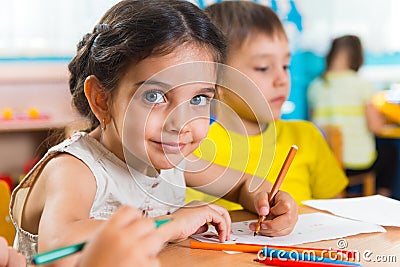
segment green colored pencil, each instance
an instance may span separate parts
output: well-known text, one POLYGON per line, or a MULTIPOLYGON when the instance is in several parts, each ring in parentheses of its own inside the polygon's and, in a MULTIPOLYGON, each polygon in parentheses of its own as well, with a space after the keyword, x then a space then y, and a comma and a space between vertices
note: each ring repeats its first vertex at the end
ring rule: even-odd
MULTIPOLYGON (((41 265, 49 263, 81 251, 84 247, 86 243, 86 242, 76 244, 60 248, 46 252, 38 254, 32 259, 32 264, 37 265, 41 265)), ((156 220, 155 222, 156 228, 170 221, 170 219, 164 219, 160 220, 156 220)))

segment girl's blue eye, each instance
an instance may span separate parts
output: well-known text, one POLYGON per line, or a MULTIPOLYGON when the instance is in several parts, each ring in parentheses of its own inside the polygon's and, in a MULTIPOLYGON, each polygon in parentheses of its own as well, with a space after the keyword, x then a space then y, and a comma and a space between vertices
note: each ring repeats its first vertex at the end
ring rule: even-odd
POLYGON ((284 68, 284 70, 290 70, 290 65, 285 65, 284 68))
POLYGON ((160 103, 164 102, 164 93, 160 91, 154 90, 149 91, 145 92, 144 96, 146 101, 150 102, 151 103, 160 103))
POLYGON ((207 96, 202 95, 198 95, 198 96, 193 97, 190 101, 191 104, 201 106, 207 105, 209 103, 209 99, 211 99, 207 96))

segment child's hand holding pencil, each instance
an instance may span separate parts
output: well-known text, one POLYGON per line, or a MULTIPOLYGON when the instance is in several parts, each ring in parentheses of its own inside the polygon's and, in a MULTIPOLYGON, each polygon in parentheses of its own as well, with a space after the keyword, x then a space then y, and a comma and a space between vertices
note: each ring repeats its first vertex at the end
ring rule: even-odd
POLYGON ((259 219, 257 223, 250 224, 250 229, 254 231, 254 235, 259 233, 263 235, 272 236, 280 236, 289 234, 293 230, 294 226, 297 221, 298 213, 297 205, 288 193, 279 190, 279 189, 294 157, 298 149, 294 144, 290 149, 276 180, 269 194, 267 193, 259 193, 255 201, 255 206, 259 214, 259 219))
MULTIPOLYGON (((264 216, 259 229, 258 234, 269 236, 282 236, 287 235, 291 233, 297 221, 298 214, 298 210, 297 205, 287 192, 279 191, 275 197, 275 204, 271 207, 267 206, 267 210, 259 209, 259 215, 264 216), (267 214, 266 216, 263 214, 267 214)), ((265 207, 263 200, 267 198, 268 194, 260 195, 257 207, 265 207)), ((257 223, 251 223, 249 226, 252 231, 256 232, 257 223)))

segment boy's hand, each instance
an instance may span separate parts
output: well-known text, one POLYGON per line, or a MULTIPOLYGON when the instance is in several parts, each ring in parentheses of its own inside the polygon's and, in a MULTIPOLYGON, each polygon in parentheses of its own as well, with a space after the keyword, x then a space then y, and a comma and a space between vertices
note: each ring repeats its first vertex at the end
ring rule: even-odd
POLYGON ((172 218, 170 222, 163 227, 163 229, 159 229, 159 231, 164 231, 166 238, 170 241, 180 241, 190 236, 190 235, 204 232, 208 230, 208 223, 214 225, 218 233, 220 242, 228 241, 231 230, 231 221, 230 216, 227 210, 219 205, 202 203, 203 202, 194 201, 181 208, 172 214, 172 218))
MULTIPOLYGON (((282 236, 291 233, 297 221, 298 217, 298 205, 291 196, 287 193, 279 190, 274 199, 274 205, 270 208, 268 201, 268 193, 259 193, 256 198, 255 202, 255 206, 259 214, 259 215, 263 215, 268 217, 261 223, 260 234, 270 236, 282 236)), ((249 228, 255 232, 256 223, 251 223, 249 228)))

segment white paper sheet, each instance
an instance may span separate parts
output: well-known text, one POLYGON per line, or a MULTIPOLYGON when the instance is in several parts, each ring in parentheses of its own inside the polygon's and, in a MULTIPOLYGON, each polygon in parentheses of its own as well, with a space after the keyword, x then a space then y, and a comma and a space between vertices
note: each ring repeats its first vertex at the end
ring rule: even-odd
POLYGON ((379 195, 372 196, 340 199, 314 200, 303 201, 302 203, 308 206, 318 209, 328 211, 336 215, 351 219, 378 224, 384 226, 395 226, 400 227, 400 201, 379 195))
MULTIPOLYGON (((320 212, 305 214, 300 215, 297 223, 292 233, 286 236, 278 237, 269 237, 257 235, 254 238, 253 233, 248 226, 251 221, 237 222, 232 224, 232 232, 231 239, 226 243, 244 243, 251 244, 274 245, 279 245, 286 246, 332 239, 341 238, 361 233, 380 232, 387 232, 384 228, 378 225, 370 223, 351 220, 320 212)), ((205 233, 194 235, 192 237, 200 241, 211 242, 219 242, 216 230, 212 227, 210 227, 209 231, 205 233)))

